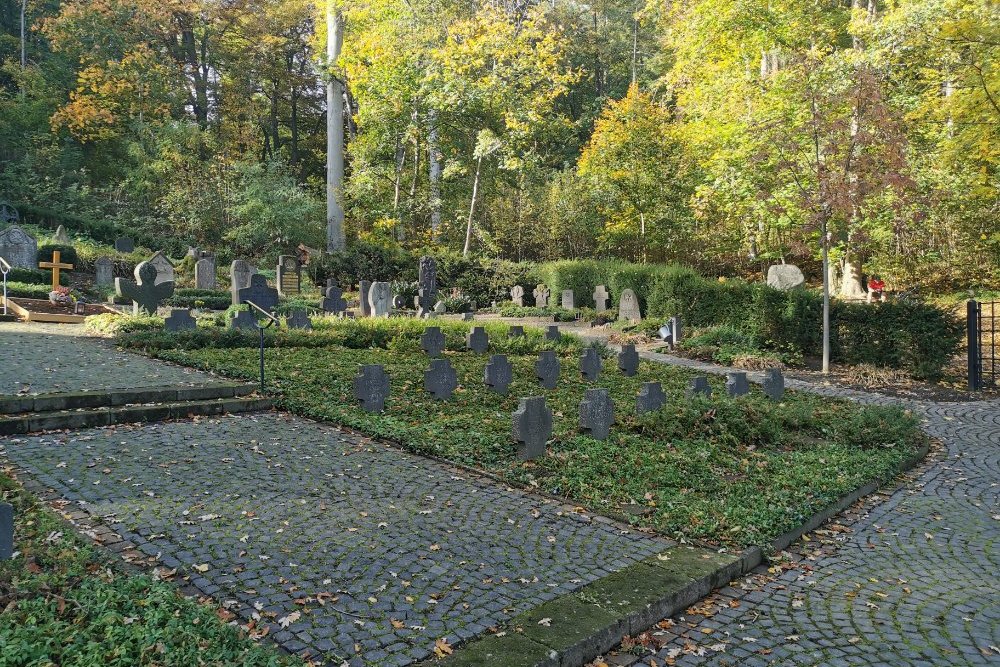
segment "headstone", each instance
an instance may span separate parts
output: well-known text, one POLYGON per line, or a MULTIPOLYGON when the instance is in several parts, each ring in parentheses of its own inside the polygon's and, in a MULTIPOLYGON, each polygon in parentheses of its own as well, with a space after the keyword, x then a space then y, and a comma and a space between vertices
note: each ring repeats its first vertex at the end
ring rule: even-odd
POLYGON ((594 382, 598 380, 602 366, 602 361, 600 355, 596 349, 592 347, 588 347, 582 353, 579 364, 581 375, 586 381, 594 382))
POLYGON ((400 295, 394 295, 392 302, 393 308, 397 310, 401 310, 405 308, 406 303, 404 297, 400 295))
POLYGON ((427 327, 420 338, 422 350, 431 357, 436 357, 440 356, 444 348, 445 342, 445 338, 439 327, 427 327))
POLYGON ((473 312, 466 312, 462 314, 462 320, 465 321, 474 321, 475 319, 475 313, 473 312))
POLYGON ((548 326, 548 327, 544 336, 545 339, 551 341, 559 341, 561 338, 561 334, 559 330, 559 327, 555 325, 548 326))
POLYGON ((312 325, 306 309, 294 309, 286 318, 286 326, 290 329, 297 329, 312 330, 312 325))
POLYGON ((18 210, 12 205, 7 202, 0 202, 0 224, 6 224, 17 223, 20 219, 18 210))
POLYGON ((13 556, 14 550, 14 525, 13 506, 5 503, 0 503, 0 561, 10 560, 13 556))
POLYGON ((617 359, 618 363, 618 367, 625 376, 630 377, 634 376, 637 372, 639 364, 639 357, 634 344, 623 345, 617 359))
POLYGON ((372 413, 385 411, 385 402, 390 392, 390 378, 381 364, 362 365, 354 379, 353 386, 355 399, 359 402, 363 410, 372 413))
POLYGON ((244 260, 236 260, 232 262, 230 271, 231 279, 231 284, 230 289, 233 296, 233 304, 236 305, 240 303, 238 294, 239 290, 250 286, 251 277, 256 274, 256 268, 248 262, 244 260))
POLYGON ((619 320, 634 322, 641 321, 641 314, 639 302, 634 290, 627 288, 622 291, 619 304, 619 320))
POLYGON ((779 368, 770 368, 765 371, 762 387, 765 394, 772 400, 779 401, 783 399, 785 388, 785 384, 783 374, 779 368))
POLYGON ((257 327, 257 320, 254 314, 248 310, 239 310, 230 321, 229 325, 230 329, 238 329, 255 330, 257 327))
POLYGON ((359 299, 360 315, 363 317, 371 317, 371 305, 369 301, 369 294, 371 287, 371 282, 366 280, 359 280, 359 299))
POLYGON ((519 407, 513 412, 513 439, 520 444, 518 455, 520 460, 531 460, 544 456, 546 451, 546 444, 551 437, 553 426, 553 415, 552 410, 545 406, 545 397, 538 397, 520 398, 519 407))
POLYGON ((636 411, 639 416, 647 412, 655 412, 662 408, 666 401, 666 397, 664 393, 660 382, 645 382, 636 399, 636 411))
POLYGON ((554 351, 550 350, 546 350, 541 352, 535 366, 536 377, 541 385, 545 388, 550 390, 555 389, 558 383, 560 371, 560 363, 554 351))
POLYGON ((608 310, 608 303, 610 296, 605 286, 603 285, 598 285, 595 289, 593 295, 592 294, 595 304, 595 311, 600 312, 608 310))
POLYGON ((539 308, 548 308, 548 300, 551 293, 548 287, 543 284, 539 284, 533 291, 533 295, 535 300, 535 306, 539 308))
POLYGON ((216 290, 216 263, 214 255, 207 255, 198 260, 195 264, 195 287, 198 289, 211 290, 216 290))
POLYGON ((579 426, 592 437, 598 440, 604 440, 609 436, 611 426, 614 422, 614 407, 608 390, 603 388, 586 389, 584 400, 580 402, 579 413, 579 426))
POLYGON ((298 295, 301 291, 301 265, 297 257, 293 255, 280 255, 276 271, 276 284, 279 295, 286 297, 294 295, 298 295))
POLYGON ((466 348, 478 354, 483 354, 489 349, 489 337, 484 328, 476 326, 466 335, 466 348))
POLYGON ((134 240, 129 237, 119 237, 115 239, 115 251, 122 253, 131 253, 135 251, 135 247, 134 240))
POLYGON ((424 387, 436 400, 447 400, 451 398, 453 392, 458 386, 457 375, 447 359, 433 359, 429 370, 424 373, 424 387))
POLYGON ((346 310, 347 304, 346 300, 342 297, 343 291, 337 286, 331 286, 326 289, 325 298, 321 301, 321 306, 324 312, 337 314, 342 313, 346 310))
POLYGON ((516 306, 523 307, 524 288, 519 285, 515 285, 510 291, 512 301, 516 306))
POLYGON ((197 328, 196 320, 191 315, 190 309, 186 309, 172 308, 169 316, 164 319, 164 323, 166 331, 176 332, 184 330, 192 330, 197 328))
POLYGON ((167 282, 175 283, 175 278, 174 267, 172 263, 162 251, 158 251, 146 261, 157 269, 156 278, 156 283, 159 284, 167 282))
POLYGON ((514 338, 525 337, 525 332, 523 326, 517 325, 513 325, 509 327, 509 337, 514 338))
POLYGON ((254 274, 250 279, 249 286, 238 291, 238 303, 244 303, 251 301, 259 307, 264 310, 270 311, 276 307, 278 303, 278 291, 274 288, 268 286, 265 276, 258 274, 254 274))
POLYGON ((734 397, 742 396, 748 394, 750 390, 746 372, 727 372, 726 390, 729 396, 734 397))
POLYGON ((437 269, 435 260, 431 257, 427 256, 422 256, 419 261, 418 291, 418 295, 416 299, 416 305, 418 309, 418 316, 422 317, 429 314, 437 299, 437 269))
POLYGON ((0 254, 12 267, 37 269, 38 260, 37 251, 38 245, 36 239, 17 226, 10 226, 0 232, 0 254))
POLYGON ((791 264, 777 264, 769 267, 766 276, 766 282, 768 286, 784 291, 790 290, 803 285, 806 282, 803 274, 799 267, 791 264))
POLYGON ((710 397, 712 392, 707 378, 703 376, 699 376, 690 380, 687 396, 690 398, 698 394, 710 397))
POLYGON ((114 284, 114 262, 109 256, 101 256, 95 262, 95 284, 98 286, 110 286, 114 284))
POLYGON ((135 282, 120 278, 115 279, 116 294, 133 300, 133 314, 138 315, 142 314, 155 315, 160 302, 172 296, 174 292, 174 282, 157 282, 157 268, 149 262, 140 262, 134 270, 135 282))
POLYGON ((505 355, 492 355, 485 368, 484 375, 484 382, 489 389, 500 394, 506 394, 513 379, 513 368, 510 362, 505 355))
POLYGON ((439 300, 434 304, 433 311, 436 314, 444 314, 448 311, 445 303, 443 300, 439 300))
POLYGON ((390 313, 391 288, 390 283, 376 281, 371 284, 368 293, 368 300, 371 310, 372 317, 388 317, 390 313))
POLYGON ((561 308, 568 310, 575 310, 575 295, 573 290, 563 290, 561 296, 561 308))
POLYGON ((62 244, 69 244, 70 240, 64 226, 61 224, 59 224, 53 238, 57 243, 62 244))

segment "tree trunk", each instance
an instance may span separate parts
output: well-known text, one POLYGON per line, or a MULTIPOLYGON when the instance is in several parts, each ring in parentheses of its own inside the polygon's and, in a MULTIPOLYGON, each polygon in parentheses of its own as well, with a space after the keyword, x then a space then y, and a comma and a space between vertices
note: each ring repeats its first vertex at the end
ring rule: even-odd
POLYGON ((327 0, 327 65, 328 69, 327 100, 327 180, 326 184, 327 210, 327 250, 332 252, 345 249, 344 212, 342 204, 344 171, 344 88, 342 83, 334 74, 333 70, 341 53, 343 40, 343 17, 334 0, 327 0))
POLYGON ((473 220, 480 179, 482 160, 482 155, 477 159, 477 165, 474 180, 469 213, 467 222, 467 226, 463 251, 463 257, 467 256, 470 251, 473 225, 473 220))
POLYGON ((26 68, 27 61, 26 58, 26 20, 27 0, 22 0, 20 10, 20 64, 22 70, 26 68))
POLYGON ((405 147, 399 135, 396 136, 395 159, 396 166, 395 168, 394 187, 393 210, 394 214, 398 211, 401 192, 401 184, 402 174, 405 163, 405 147))
POLYGON ((441 219, 441 197, 440 184, 442 172, 439 157, 437 124, 435 111, 431 110, 428 114, 429 129, 428 134, 428 146, 429 166, 428 170, 430 189, 431 224, 432 238, 436 239, 440 233, 441 219))
POLYGON ((291 91, 290 104, 290 121, 289 125, 290 133, 290 166, 297 167, 300 161, 299 147, 298 112, 298 107, 299 93, 297 88, 293 87, 291 91))
POLYGON ((829 264, 829 241, 828 224, 825 214, 821 224, 823 277, 823 324, 822 347, 822 374, 829 374, 830 356, 830 294, 831 290, 829 264))

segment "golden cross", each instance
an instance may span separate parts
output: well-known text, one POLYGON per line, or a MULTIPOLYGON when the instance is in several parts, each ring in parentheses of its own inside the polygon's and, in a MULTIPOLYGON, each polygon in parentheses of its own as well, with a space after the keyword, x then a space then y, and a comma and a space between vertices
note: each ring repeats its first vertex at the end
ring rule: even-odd
POLYGON ((52 270, 52 291, 56 291, 60 283, 60 270, 65 269, 70 270, 74 268, 74 265, 61 262, 61 251, 55 250, 53 254, 51 262, 40 262, 38 267, 43 269, 48 268, 52 270))

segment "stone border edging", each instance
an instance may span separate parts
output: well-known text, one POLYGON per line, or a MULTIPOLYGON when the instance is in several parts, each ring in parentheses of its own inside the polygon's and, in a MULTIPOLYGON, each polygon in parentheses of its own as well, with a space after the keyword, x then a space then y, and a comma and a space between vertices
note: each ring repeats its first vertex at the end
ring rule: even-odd
POLYGON ((150 388, 95 390, 68 392, 51 392, 22 396, 10 395, 0 396, 0 415, 36 412, 43 412, 117 406, 133 404, 184 401, 195 401, 244 396, 255 392, 255 386, 233 382, 219 382, 209 384, 188 386, 184 385, 150 388))

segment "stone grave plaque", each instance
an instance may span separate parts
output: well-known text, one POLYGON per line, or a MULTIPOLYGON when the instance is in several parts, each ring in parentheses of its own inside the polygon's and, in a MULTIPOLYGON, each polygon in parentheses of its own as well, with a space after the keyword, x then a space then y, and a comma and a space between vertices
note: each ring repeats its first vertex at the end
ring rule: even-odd
POLYGON ((115 251, 122 253, 131 253, 135 251, 135 247, 134 240, 129 237, 119 237, 115 239, 115 251))
POLYGON ((545 388, 551 390, 555 388, 558 384, 560 369, 560 362, 554 351, 550 350, 546 350, 541 352, 535 365, 536 377, 541 385, 545 388))
POLYGON ((165 282, 175 283, 175 276, 174 267, 172 263, 162 251, 157 251, 147 262, 156 268, 156 284, 167 283, 165 282))
POLYGON ((632 377, 637 373, 639 364, 639 357, 634 344, 623 345, 617 359, 618 363, 618 367, 625 376, 632 377))
POLYGON ((605 440, 610 432, 610 428, 614 423, 614 406, 607 389, 601 388, 586 389, 584 400, 580 402, 579 413, 579 423, 581 428, 592 437, 598 440, 605 440))
POLYGON ((95 284, 98 286, 110 286, 114 285, 114 262, 109 256, 101 256, 95 262, 95 284))
POLYGON ((712 391, 707 378, 703 376, 699 376, 690 380, 690 382, 687 394, 689 398, 699 394, 707 397, 711 397, 712 391))
POLYGON ((771 399, 780 402, 783 398, 785 390, 785 384, 783 375, 781 369, 777 368, 770 368, 765 371, 762 387, 765 394, 771 399))
POLYGON ((524 288, 519 285, 515 285, 510 291, 512 301, 516 306, 523 307, 524 288))
POLYGON ((184 330, 193 330, 197 328, 196 320, 192 317, 190 309, 172 308, 169 316, 164 319, 164 323, 166 331, 176 332, 184 330))
POLYGON ((347 303, 343 296, 342 290, 337 286, 331 286, 326 289, 325 297, 322 301, 321 306, 324 312, 337 314, 345 311, 347 307, 347 303))
POLYGON ((281 255, 277 266, 276 275, 276 282, 279 295, 286 297, 300 294, 301 290, 301 266, 296 256, 290 255, 281 255))
POLYGON ((626 289, 622 291, 619 304, 619 320, 633 322, 637 322, 641 321, 641 315, 639 301, 635 293, 632 289, 626 289))
POLYGON ((750 390, 746 372, 727 372, 726 390, 729 396, 734 397, 742 396, 748 394, 750 390))
POLYGON ((369 301, 369 294, 371 287, 371 282, 366 280, 359 280, 359 308, 361 317, 371 317, 371 305, 369 301))
POLYGON ((533 292, 533 294, 535 301, 535 306, 539 308, 548 308, 548 300, 551 293, 548 287, 543 284, 539 284, 533 292))
POLYGON ((258 274, 254 274, 250 279, 249 286, 238 291, 238 303, 244 303, 251 301, 263 310, 270 311, 274 309, 278 303, 278 291, 274 288, 268 286, 265 276, 258 274))
POLYGON ((575 295, 573 290, 563 290, 561 296, 561 307, 566 310, 575 310, 575 295))
POLYGON ((458 386, 457 376, 456 372, 447 359, 433 359, 429 370, 424 373, 424 388, 437 400, 447 400, 451 398, 453 392, 458 386))
POLYGON ((648 412, 654 412, 660 410, 666 402, 666 397, 664 393, 660 382, 645 382, 636 399, 636 409, 638 416, 648 412))
POLYGON ((390 379, 382 365, 373 364, 362 366, 353 381, 354 396, 364 411, 373 413, 384 411, 386 401, 390 392, 390 379))
POLYGON ((195 265, 195 287, 198 289, 211 290, 216 290, 216 263, 214 255, 207 255, 198 260, 195 265))
POLYGON ((492 355, 485 368, 484 375, 484 383, 492 391, 502 394, 506 394, 513 379, 513 368, 510 362, 506 356, 502 355, 492 355))
POLYGON ((312 325, 306 309, 294 309, 286 318, 286 326, 290 329, 297 329, 312 330, 312 325))
POLYGON ((597 285, 593 293, 593 297, 595 305, 595 309, 597 312, 608 311, 608 303, 610 296, 605 286, 603 285, 597 285))
POLYGON ((12 267, 33 269, 37 268, 38 260, 37 252, 38 246, 36 239, 17 226, 10 226, 0 232, 0 254, 12 267))
POLYGON ((581 375, 586 381, 595 382, 598 380, 602 367, 602 361, 600 355, 596 349, 592 347, 588 347, 582 353, 579 364, 581 375))
POLYGON ((368 293, 368 300, 372 317, 388 317, 390 313, 390 308, 391 288, 390 283, 376 281, 371 284, 368 293))
POLYGON ((545 332, 544 337, 547 340, 555 342, 561 340, 561 334, 559 330, 559 327, 555 325, 547 326, 546 334, 545 332))
POLYGON ((427 327, 420 338, 422 350, 431 357, 439 357, 444 349, 445 343, 445 338, 440 328, 436 327, 427 327))
POLYGON ((257 320, 254 314, 247 310, 239 310, 230 321, 229 325, 229 329, 256 330, 257 326, 257 320))
POLYGON ((120 296, 133 300, 133 314, 138 315, 142 314, 155 315, 160 302, 172 296, 174 292, 174 282, 156 282, 157 272, 156 267, 148 262, 140 262, 134 270, 135 282, 120 278, 115 279, 116 294, 120 296))
POLYGON ((434 314, 440 315, 447 313, 447 308, 445 302, 442 300, 438 300, 434 305, 433 310, 434 314))
POLYGON ((466 336, 466 348, 478 354, 484 354, 489 348, 489 337, 484 328, 476 326, 466 336))
POLYGON ((553 425, 553 412, 546 406, 544 396, 520 398, 519 406, 512 415, 514 440, 520 444, 518 455, 520 460, 531 460, 544 456, 546 452, 546 444, 551 437, 553 425))
POLYGON ((513 325, 509 327, 509 338, 519 338, 525 336, 525 331, 523 326, 517 325, 513 325))
POLYGON ((53 238, 59 244, 66 245, 70 243, 69 237, 63 225, 59 224, 53 238))

